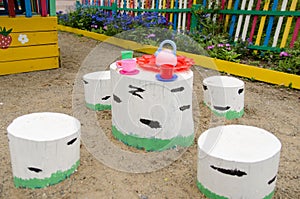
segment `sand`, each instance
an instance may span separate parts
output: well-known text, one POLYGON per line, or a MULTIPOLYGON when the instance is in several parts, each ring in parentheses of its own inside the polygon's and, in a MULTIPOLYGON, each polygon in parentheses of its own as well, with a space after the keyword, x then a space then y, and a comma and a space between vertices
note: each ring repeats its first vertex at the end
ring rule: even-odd
MULTIPOLYGON (((203 104, 202 81, 204 77, 214 72, 206 70, 200 67, 193 67, 194 75, 194 103, 196 131, 194 144, 185 151, 180 150, 170 153, 170 159, 165 161, 165 165, 159 166, 154 160, 152 166, 144 162, 132 162, 137 165, 142 165, 144 169, 129 169, 106 159, 101 160, 101 153, 95 154, 90 144, 82 138, 81 153, 81 162, 77 171, 67 179, 56 185, 36 190, 18 188, 14 188, 7 136, 7 127, 16 117, 33 112, 58 112, 76 116, 81 113, 94 115, 94 119, 98 121, 98 126, 106 136, 105 139, 117 149, 145 156, 149 155, 144 151, 133 149, 114 139, 111 135, 111 111, 105 111, 95 114, 83 107, 73 109, 83 104, 82 92, 83 86, 79 84, 80 75, 84 72, 95 72, 82 69, 82 64, 86 57, 101 42, 67 33, 59 32, 59 42, 61 57, 61 67, 57 69, 10 75, 0 76, 0 109, 1 113, 0 122, 0 198, 132 198, 148 199, 161 198, 205 198, 196 187, 197 159, 197 149, 196 140, 202 132, 211 127, 223 124, 241 124, 254 126, 262 128, 274 134, 282 142, 281 156, 274 198, 295 199, 300 197, 299 179, 300 175, 300 126, 300 91, 259 82, 252 82, 241 78, 245 83, 245 113, 242 118, 226 121, 213 115, 203 104), (77 94, 79 88, 81 93, 77 94)), ((120 50, 115 47, 103 44, 105 48, 103 56, 111 54, 111 49, 120 50)), ((82 126, 88 126, 88 121, 81 117, 82 126)), ((95 63, 106 63, 101 60, 95 60, 95 63)), ((107 68, 107 64, 101 67, 107 68)))

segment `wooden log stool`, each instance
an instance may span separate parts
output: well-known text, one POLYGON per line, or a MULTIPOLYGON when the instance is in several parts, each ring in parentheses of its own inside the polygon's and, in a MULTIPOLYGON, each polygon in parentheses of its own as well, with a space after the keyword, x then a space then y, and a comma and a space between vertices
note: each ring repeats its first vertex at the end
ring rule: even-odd
POLYGON ((77 168, 79 164, 80 154, 80 130, 81 126, 79 121, 75 118, 64 114, 59 113, 41 112, 21 116, 16 119, 7 127, 12 168, 15 187, 34 188, 40 188, 55 184, 69 177, 77 168))
POLYGON ((222 199, 228 198, 235 199, 243 198, 252 199, 269 199, 273 196, 276 182, 280 156, 281 144, 279 140, 272 134, 262 129, 256 127, 240 125, 228 125, 211 128, 202 133, 198 140, 198 156, 197 179, 197 185, 201 192, 209 198, 222 199))

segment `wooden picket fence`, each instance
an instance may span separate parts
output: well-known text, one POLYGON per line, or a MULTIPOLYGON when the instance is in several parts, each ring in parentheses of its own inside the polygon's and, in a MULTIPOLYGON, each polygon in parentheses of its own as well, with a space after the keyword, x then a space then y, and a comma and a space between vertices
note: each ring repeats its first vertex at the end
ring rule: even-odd
POLYGON ((246 40, 254 44, 249 48, 260 50, 266 50, 279 51, 283 48, 293 48, 294 44, 297 40, 300 27, 300 1, 296 0, 82 0, 81 5, 97 6, 103 9, 110 10, 114 10, 118 12, 128 12, 131 14, 136 15, 142 12, 158 12, 165 16, 170 23, 171 21, 173 30, 182 31, 191 30, 195 25, 193 22, 193 10, 197 9, 201 6, 206 13, 213 13, 215 20, 221 21, 224 25, 224 30, 228 31, 231 38, 236 41, 237 39, 246 40))
POLYGON ((11 17, 15 17, 17 15, 21 15, 25 14, 26 17, 30 17, 34 15, 40 15, 43 17, 45 17, 49 15, 52 16, 56 16, 56 1, 54 0, 4 0, 0 0, 0 15, 7 15, 11 17))

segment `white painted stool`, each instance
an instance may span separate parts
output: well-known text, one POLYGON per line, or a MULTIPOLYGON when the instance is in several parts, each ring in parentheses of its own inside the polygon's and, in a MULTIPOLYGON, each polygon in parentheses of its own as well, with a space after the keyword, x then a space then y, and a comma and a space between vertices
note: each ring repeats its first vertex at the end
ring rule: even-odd
POLYGON ((55 184, 63 180, 71 175, 76 170, 79 165, 80 157, 80 130, 81 126, 79 121, 75 118, 64 114, 59 113, 41 112, 21 116, 16 119, 7 127, 12 168, 15 187, 36 188, 40 188, 55 184))
POLYGON ((215 115, 224 117, 227 119, 233 119, 241 117, 244 113, 244 82, 236 78, 227 76, 211 76, 203 80, 204 102, 212 111, 215 115))
POLYGON ((180 73, 176 73, 178 77, 175 81, 167 82, 158 81, 156 77, 157 73, 155 72, 143 70, 142 68, 137 68, 138 73, 133 75, 123 75, 121 70, 114 63, 110 66, 112 82, 112 133, 117 139, 128 145, 138 148, 142 148, 148 151, 161 151, 178 146, 183 147, 188 147, 193 143, 194 137, 194 128, 192 108, 193 73, 191 70, 180 73))
POLYGON ((240 125, 228 125, 226 126, 221 126, 209 129, 200 135, 198 142, 198 156, 197 179, 197 185, 201 192, 209 198, 252 199, 269 199, 273 197, 280 158, 281 143, 274 135, 262 129, 255 127, 240 125))
POLYGON ((83 76, 84 87, 86 106, 91 109, 94 110, 110 110, 111 108, 111 88, 110 71, 99 71, 101 72, 97 72, 89 73, 83 76))

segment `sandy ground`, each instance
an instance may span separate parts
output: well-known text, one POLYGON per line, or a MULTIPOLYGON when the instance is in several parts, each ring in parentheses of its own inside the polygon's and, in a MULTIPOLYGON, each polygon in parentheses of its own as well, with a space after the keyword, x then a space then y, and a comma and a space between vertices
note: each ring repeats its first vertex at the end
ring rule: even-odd
MULTIPOLYGON (((197 145, 195 144, 189 148, 171 164, 160 169, 152 169, 152 172, 140 173, 125 172, 111 166, 89 150, 89 145, 82 140, 81 153, 81 162, 77 172, 67 179, 58 184, 45 188, 36 190, 15 188, 13 182, 6 128, 16 117, 29 113, 45 111, 50 112, 58 112, 75 115, 74 107, 83 102, 81 97, 76 98, 75 88, 82 61, 99 42, 67 33, 60 33, 59 37, 61 57, 61 67, 58 69, 10 75, 0 77, 0 109, 1 113, 0 124, 0 198, 139 198, 143 199, 164 198, 205 198, 198 190, 196 186, 197 158, 197 145)), ((202 79, 210 72, 198 67, 194 67, 194 86, 195 96, 194 104, 196 128, 196 139, 204 131, 210 127, 222 124, 242 124, 260 127, 272 133, 279 138, 282 144, 281 156, 275 195, 274 198, 295 199, 300 197, 300 187, 299 183, 300 171, 300 126, 300 91, 257 82, 252 82, 245 80, 245 114, 242 118, 229 121, 225 121, 210 114, 209 110, 202 104, 202 79), (196 114, 200 109, 200 117, 196 114)), ((100 126, 107 137, 116 148, 140 154, 145 152, 132 149, 115 140, 110 136, 111 124, 111 118, 110 111, 98 112, 96 116, 100 126)), ((110 54, 110 48, 106 48, 103 53, 110 54)), ((82 107, 83 112, 90 113, 86 108, 82 107)), ((141 162, 134 162, 137 166, 141 162)), ((102 60, 95 60, 101 63, 102 60)))

